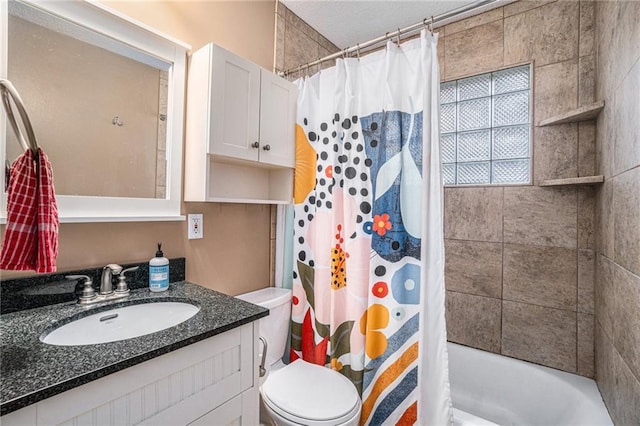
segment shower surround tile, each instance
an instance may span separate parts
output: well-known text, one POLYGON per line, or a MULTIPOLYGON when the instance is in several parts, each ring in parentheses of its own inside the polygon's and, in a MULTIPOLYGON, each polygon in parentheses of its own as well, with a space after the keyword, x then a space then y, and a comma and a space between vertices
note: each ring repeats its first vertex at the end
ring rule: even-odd
POLYGON ((615 285, 614 307, 615 311, 614 338, 614 343, 624 361, 636 376, 640 378, 640 277, 619 266, 614 266, 614 279, 615 285))
POLYGON ((577 244, 577 197, 575 188, 562 189, 558 188, 524 187, 506 187, 504 198, 504 242, 558 247, 575 248, 577 244))
POLYGON ((640 406, 640 381, 635 377, 603 330, 596 324, 596 338, 595 342, 596 356, 597 383, 608 410, 616 424, 627 425, 635 425, 640 424, 640 410, 636 409, 640 406))
POLYGON ((578 124, 578 176, 591 176, 596 174, 596 126, 594 122, 582 122, 578 124))
POLYGON ((571 372, 576 372, 577 321, 575 312, 507 301, 503 301, 502 326, 502 353, 507 355, 571 372))
POLYGON ((437 50, 439 68, 440 78, 441 82, 445 80, 446 76, 446 72, 445 65, 446 63, 444 59, 445 55, 445 36, 441 35, 438 39, 437 50))
POLYGON ((556 247, 540 247, 525 245, 504 244, 504 273, 503 298, 507 300, 526 303, 555 308, 576 311, 576 293, 577 277, 576 250, 556 247))
POLYGON ((492 71, 503 66, 503 21, 499 20, 446 36, 445 47, 446 76, 447 80, 471 74, 478 74, 487 71, 492 71))
POLYGON ((595 361, 594 338, 594 332, 595 320, 593 315, 589 314, 577 313, 577 373, 587 377, 593 378, 595 374, 595 361))
MULTIPOLYGON (((504 65, 520 63, 534 59, 537 66, 541 66, 564 61, 574 57, 578 50, 579 36, 579 2, 572 2, 560 1, 505 18, 504 23, 504 65)), ((505 5, 505 15, 508 9, 505 5)))
MULTIPOLYGON (((276 51, 275 58, 275 67, 277 71, 285 71, 285 61, 284 63, 285 55, 285 19, 282 15, 278 14, 276 17, 277 21, 276 28, 276 43, 275 47, 276 51)), ((279 6, 278 11, 280 12, 281 8, 279 6)))
POLYGON ((478 296, 450 291, 446 291, 446 319, 448 340, 454 342, 493 352, 500 353, 501 343, 501 301, 497 299, 478 296))
POLYGON ((503 188, 498 187, 492 188, 486 187, 482 188, 445 188, 445 203, 444 234, 445 238, 455 239, 492 242, 501 242, 503 231, 502 227, 503 217, 503 188))
POLYGON ((605 99, 605 104, 603 109, 599 115, 596 125, 596 160, 597 174, 605 176, 605 180, 611 177, 612 164, 613 160, 613 151, 616 134, 616 129, 611 118, 614 114, 613 105, 613 99, 605 99))
POLYGON ((497 243, 451 240, 445 240, 445 281, 447 289, 459 292, 496 298, 502 298, 502 244, 497 243))
POLYGON ((576 177, 578 172, 578 125, 574 123, 560 125, 534 128, 534 182, 538 184, 544 180, 576 177))
POLYGON ((578 250, 578 301, 577 308, 578 312, 592 314, 594 313, 595 264, 596 256, 594 250, 578 250))
POLYGON ((444 29, 446 35, 450 35, 482 25, 503 19, 503 8, 500 7, 472 17, 446 25, 444 29))
POLYGON ((577 188, 578 206, 577 204, 578 212, 577 220, 578 222, 578 249, 595 249, 595 190, 591 187, 585 186, 577 188))
POLYGON ((617 89, 620 86, 615 84, 622 82, 633 66, 637 68, 637 61, 640 57, 640 24, 640 2, 634 1, 618 1, 614 3, 616 7, 615 14, 615 18, 612 23, 613 46, 606 46, 614 52, 618 52, 623 54, 618 54, 612 53, 614 59, 611 64, 613 69, 614 84, 617 89))
POLYGON ((525 12, 532 9, 540 7, 546 4, 554 2, 558 0, 521 0, 504 6, 504 14, 505 18, 517 14, 525 12))
POLYGON ((603 330, 600 323, 596 320, 595 327, 595 340, 594 344, 595 356, 595 368, 597 372, 596 379, 599 390, 607 407, 610 412, 614 412, 616 399, 614 394, 617 390, 615 384, 616 381, 615 376, 616 371, 614 357, 618 356, 608 335, 603 330))
POLYGON ((640 166, 616 177, 614 181, 613 209, 614 213, 614 261, 634 273, 640 276, 640 207, 640 166))
POLYGON ((285 15, 286 23, 289 28, 293 27, 301 31, 310 39, 317 42, 319 33, 313 28, 289 9, 287 7, 285 10, 285 15))
POLYGON ((581 57, 579 59, 578 92, 578 106, 583 106, 591 104, 595 101, 595 70, 594 55, 587 56, 581 57))
POLYGON ((598 227, 598 248, 601 253, 609 258, 614 258, 614 206, 613 202, 614 188, 614 183, 617 178, 609 179, 605 178, 605 182, 599 188, 597 196, 596 223, 598 227))
POLYGON ((615 309, 614 264, 611 260, 599 254, 597 256, 596 270, 597 284, 595 288, 595 293, 596 319, 601 326, 604 333, 612 338, 614 334, 615 309))
POLYGON ((284 62, 285 69, 289 69, 318 59, 319 55, 319 45, 312 39, 308 37, 298 28, 287 25, 284 44, 285 55, 284 62))
POLYGON ((574 58, 569 60, 544 66, 536 67, 534 75, 534 88, 535 92, 534 101, 534 116, 536 122, 567 112, 577 108, 578 96, 578 59, 574 58))
POLYGON ((582 0, 580 3, 579 34, 579 56, 585 56, 594 53, 595 23, 595 2, 592 0, 582 0))
MULTIPOLYGON (((613 120, 613 125, 617 129, 616 138, 614 144, 613 167, 612 173, 616 175, 640 165, 640 122, 638 118, 640 117, 640 102, 638 102, 640 83, 640 61, 638 61, 624 79, 616 91, 614 99, 614 108, 615 114, 613 120)), ((640 31, 638 36, 640 40, 640 31)))

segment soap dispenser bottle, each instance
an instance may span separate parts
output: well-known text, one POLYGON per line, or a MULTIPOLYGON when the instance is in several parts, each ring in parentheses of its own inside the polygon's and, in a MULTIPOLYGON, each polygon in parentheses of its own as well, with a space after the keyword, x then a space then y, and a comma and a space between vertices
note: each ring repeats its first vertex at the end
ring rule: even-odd
POLYGON ((162 249, 161 251, 162 244, 158 242, 157 246, 158 248, 155 257, 149 261, 149 287, 151 292, 159 292, 167 290, 169 286, 169 261, 163 254, 162 249))

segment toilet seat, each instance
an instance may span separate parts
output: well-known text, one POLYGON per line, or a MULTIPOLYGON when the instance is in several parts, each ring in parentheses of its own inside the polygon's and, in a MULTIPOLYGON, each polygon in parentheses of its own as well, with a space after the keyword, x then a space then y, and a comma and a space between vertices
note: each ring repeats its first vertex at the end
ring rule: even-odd
POLYGON ((300 360, 296 361, 272 373, 262 386, 260 390, 265 404, 278 415, 290 422, 303 425, 337 425, 345 423, 359 415, 361 405, 358 393, 354 385, 344 376, 327 368, 300 360))

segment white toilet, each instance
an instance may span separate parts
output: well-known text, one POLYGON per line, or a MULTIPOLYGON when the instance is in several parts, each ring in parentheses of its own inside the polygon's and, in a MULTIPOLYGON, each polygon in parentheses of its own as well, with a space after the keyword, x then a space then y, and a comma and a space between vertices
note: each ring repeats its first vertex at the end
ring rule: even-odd
POLYGON ((259 320, 260 336, 267 341, 267 352, 265 366, 267 373, 261 380, 260 392, 261 396, 261 422, 281 426, 297 426, 301 425, 318 426, 356 426, 359 422, 361 407, 361 400, 355 387, 350 380, 339 373, 327 368, 299 360, 286 365, 282 361, 288 339, 291 308, 291 290, 279 288, 266 288, 237 296, 241 299, 269 309, 270 315, 259 320))

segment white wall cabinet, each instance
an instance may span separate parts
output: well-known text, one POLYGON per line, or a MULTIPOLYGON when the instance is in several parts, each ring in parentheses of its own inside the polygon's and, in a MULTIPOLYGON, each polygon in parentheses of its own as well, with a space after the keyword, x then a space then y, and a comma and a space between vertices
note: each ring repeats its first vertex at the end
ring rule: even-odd
POLYGON ((185 201, 211 201, 257 203, 290 203, 292 199, 293 183, 293 171, 295 164, 295 124, 297 89, 295 85, 247 60, 213 44, 208 44, 194 53, 191 58, 188 80, 185 180, 185 201))
POLYGON ((254 322, 234 329, 96 380, 6 415, 0 419, 2 426, 28 425, 117 425, 121 426, 138 424, 151 425, 254 425, 259 423, 259 400, 257 367, 259 363, 257 347, 258 323, 254 322))

